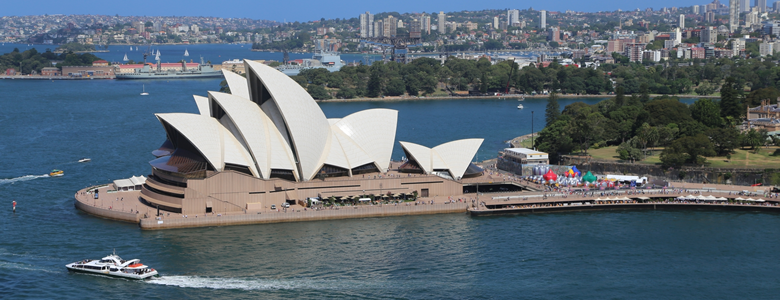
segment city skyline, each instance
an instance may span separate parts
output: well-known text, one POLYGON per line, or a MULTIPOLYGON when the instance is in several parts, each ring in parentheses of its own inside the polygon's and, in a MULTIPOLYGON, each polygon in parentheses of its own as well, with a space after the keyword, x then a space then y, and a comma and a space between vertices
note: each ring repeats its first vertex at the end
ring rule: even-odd
POLYGON ((668 0, 654 1, 650 7, 646 2, 634 1, 629 2, 616 0, 600 1, 596 4, 563 0, 553 0, 540 7, 538 3, 509 3, 493 0, 478 2, 468 1, 430 2, 422 3, 405 0, 401 2, 388 3, 384 2, 342 1, 337 6, 329 5, 323 6, 321 1, 302 0, 296 7, 303 5, 318 8, 304 11, 292 10, 287 4, 265 3, 259 8, 257 3, 246 0, 228 0, 218 7, 206 9, 213 2, 199 1, 174 1, 161 3, 157 1, 143 0, 132 2, 136 5, 128 6, 120 2, 107 2, 92 0, 83 1, 77 6, 62 1, 42 0, 35 7, 18 3, 7 4, 4 8, 4 16, 15 16, 55 14, 142 16, 199 16, 229 18, 246 18, 268 20, 283 22, 304 22, 322 19, 353 18, 366 11, 410 13, 418 12, 435 13, 439 11, 450 12, 490 9, 525 9, 532 7, 537 10, 558 11, 570 10, 588 12, 643 9, 651 7, 656 10, 666 7, 684 7, 705 4, 710 1, 695 0, 673 1, 668 0), (398 7, 407 8, 400 11, 398 7), (250 9, 236 9, 241 7, 250 9))

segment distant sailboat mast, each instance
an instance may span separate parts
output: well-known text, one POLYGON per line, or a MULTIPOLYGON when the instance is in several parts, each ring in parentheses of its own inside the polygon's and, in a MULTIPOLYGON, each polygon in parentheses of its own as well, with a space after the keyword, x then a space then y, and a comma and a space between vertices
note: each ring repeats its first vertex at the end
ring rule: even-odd
POLYGON ((185 51, 184 56, 187 57, 189 56, 189 54, 186 48, 185 51))

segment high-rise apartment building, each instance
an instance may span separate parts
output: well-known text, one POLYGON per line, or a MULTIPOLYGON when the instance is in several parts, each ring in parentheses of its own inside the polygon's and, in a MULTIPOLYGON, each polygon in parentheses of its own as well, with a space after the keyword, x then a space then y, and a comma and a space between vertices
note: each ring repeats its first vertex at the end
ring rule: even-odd
POLYGON ((546 29, 546 12, 547 14, 546 10, 541 10, 540 13, 540 28, 542 29, 546 29))
POLYGON ((422 28, 421 30, 421 25, 422 25, 420 21, 416 19, 409 23, 409 33, 411 38, 420 38, 421 36, 422 28))
POLYGON ((740 9, 739 11, 743 13, 745 12, 749 12, 750 10, 750 1, 748 0, 741 0, 739 5, 740 9))
POLYGON ((730 31, 732 33, 736 31, 739 25, 739 14, 740 14, 739 10, 740 6, 739 6, 741 1, 750 1, 748 0, 730 0, 729 3, 729 33, 730 31))
POLYGON ((699 14, 700 12, 700 6, 698 5, 693 5, 692 8, 693 10, 693 14, 699 14))
POLYGON ((678 27, 682 29, 683 28, 685 28, 685 16, 684 14, 680 14, 679 16, 679 20, 678 27))
POLYGON ((438 21, 437 27, 438 31, 442 34, 446 34, 447 33, 446 24, 446 13, 445 15, 441 10, 437 17, 437 23, 438 21))
POLYGON ((498 16, 494 16, 492 24, 493 29, 499 29, 499 18, 498 16))
MULTIPOLYGON (((759 11, 762 12, 766 12, 767 10, 767 4, 766 0, 755 0, 755 6, 758 7, 759 11)), ((741 0, 744 1, 749 1, 747 0, 741 0)))
POLYGON ((426 32, 426 34, 430 34, 431 26, 431 17, 428 15, 423 14, 421 17, 420 21, 421 29, 422 32, 426 32))
POLYGON ((548 41, 560 42, 560 31, 558 27, 552 26, 554 27, 550 27, 548 31, 548 41))
POLYGON ((520 21, 519 14, 519 10, 515 9, 511 9, 507 11, 507 22, 508 26, 516 26, 515 23, 519 23, 520 21))
POLYGON ((374 37, 374 31, 373 27, 374 25, 373 14, 371 14, 367 11, 366 13, 362 14, 360 14, 360 37, 363 38, 374 37))
POLYGON ((398 20, 391 15, 392 16, 389 16, 383 20, 383 37, 392 37, 396 36, 398 20))
POLYGON ((716 28, 712 26, 706 26, 701 32, 701 36, 700 38, 701 42, 708 44, 714 45, 717 41, 717 28, 716 28))
POLYGON ((382 20, 378 20, 373 23, 373 33, 374 31, 373 37, 383 37, 384 29, 383 21, 382 20))

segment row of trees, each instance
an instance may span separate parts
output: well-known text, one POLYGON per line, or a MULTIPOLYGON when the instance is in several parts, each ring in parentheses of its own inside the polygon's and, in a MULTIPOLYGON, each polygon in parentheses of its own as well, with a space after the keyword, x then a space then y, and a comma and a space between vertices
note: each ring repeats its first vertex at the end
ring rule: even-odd
POLYGON ((60 54, 53 53, 49 48, 44 53, 40 53, 34 48, 21 52, 16 47, 12 52, 0 55, 0 71, 4 71, 7 69, 14 69, 23 74, 29 74, 33 71, 40 72, 42 68, 53 66, 52 61, 58 61, 57 67, 68 66, 79 66, 90 65, 95 61, 101 58, 89 53, 77 54, 67 51, 60 54))
POLYGON ((595 95, 613 93, 616 85, 621 86, 626 94, 690 94, 709 95, 717 92, 725 85, 741 93, 745 88, 752 92, 745 97, 752 106, 762 99, 780 96, 780 67, 769 61, 761 61, 757 59, 727 59, 695 60, 680 64, 673 63, 650 66, 634 63, 603 64, 597 68, 579 68, 575 66, 563 66, 554 61, 546 67, 538 67, 532 64, 521 69, 514 62, 505 61, 494 64, 487 58, 469 60, 450 57, 442 64, 432 58, 420 58, 407 65, 391 62, 376 62, 371 66, 344 67, 341 71, 315 76, 323 78, 320 83, 300 81, 305 85, 318 84, 338 97, 361 97, 370 95, 391 96, 403 94, 404 89, 410 95, 430 94, 438 89, 422 89, 440 83, 446 89, 462 91, 503 92, 508 86, 512 91, 531 94, 552 91, 564 94, 590 94, 595 95), (379 75, 383 78, 379 88, 370 93, 359 84, 351 84, 349 79, 360 73, 366 76, 356 82, 368 82, 370 73, 365 70, 387 72, 379 75), (415 82, 424 82, 418 87, 415 82), (338 82, 347 82, 343 86, 338 82), (728 83, 726 78, 733 78, 728 83), (344 87, 348 91, 340 91, 344 87))
POLYGON ((675 97, 664 96, 650 100, 647 95, 637 95, 626 97, 622 86, 617 86, 616 97, 591 105, 579 102, 568 105, 560 112, 556 93, 550 95, 546 112, 547 125, 539 134, 534 146, 540 150, 549 153, 552 162, 557 162, 562 154, 577 152, 586 153, 591 147, 618 146, 616 151, 621 160, 643 160, 653 147, 665 147, 659 159, 665 166, 678 167, 684 164, 703 165, 707 156, 729 156, 737 147, 748 147, 755 149, 771 140, 765 131, 750 130, 743 132, 738 131, 743 116, 744 108, 748 100, 734 87, 736 80, 728 77, 722 87, 723 97, 719 102, 709 99, 700 99, 689 106, 681 102, 675 97))

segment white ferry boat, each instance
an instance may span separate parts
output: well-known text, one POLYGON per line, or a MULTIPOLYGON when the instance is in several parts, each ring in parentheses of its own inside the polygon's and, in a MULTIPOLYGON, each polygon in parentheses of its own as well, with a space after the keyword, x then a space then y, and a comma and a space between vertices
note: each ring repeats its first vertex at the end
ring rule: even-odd
POLYGON ((157 271, 143 264, 141 264, 139 259, 125 260, 122 259, 114 253, 99 260, 85 260, 68 264, 65 266, 69 271, 89 273, 132 279, 144 279, 158 275, 157 271))

